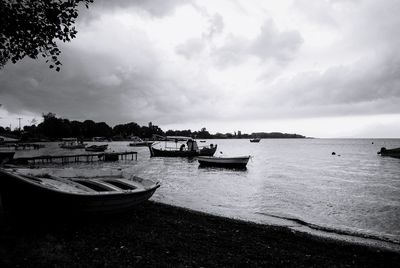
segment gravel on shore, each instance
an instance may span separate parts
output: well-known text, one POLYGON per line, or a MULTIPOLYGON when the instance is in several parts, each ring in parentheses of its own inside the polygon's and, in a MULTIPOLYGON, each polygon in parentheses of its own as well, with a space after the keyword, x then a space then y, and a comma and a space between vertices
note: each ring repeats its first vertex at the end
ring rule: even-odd
POLYGON ((31 217, 14 219, 3 218, 0 230, 0 267, 18 266, 23 267, 46 267, 50 266, 73 267, 105 267, 142 267, 146 266, 189 267, 234 267, 238 266, 289 267, 397 267, 400 263, 400 253, 328 239, 320 238, 281 227, 261 225, 210 215, 168 205, 148 201, 140 205, 134 210, 123 215, 89 218, 78 217, 74 218, 31 217))

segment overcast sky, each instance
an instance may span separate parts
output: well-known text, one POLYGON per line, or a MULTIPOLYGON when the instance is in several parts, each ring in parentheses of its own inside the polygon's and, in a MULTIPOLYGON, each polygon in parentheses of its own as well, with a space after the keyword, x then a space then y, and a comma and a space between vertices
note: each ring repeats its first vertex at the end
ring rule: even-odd
POLYGON ((316 137, 400 137, 400 0, 286 0, 282 1, 244 0, 170 0, 102 1, 96 0, 89 8, 80 10, 77 26, 78 35, 72 42, 61 45, 63 69, 58 73, 49 69, 44 61, 27 59, 15 64, 8 64, 0 72, 0 125, 18 127, 18 117, 22 117, 22 124, 29 124, 33 118, 40 121, 42 113, 53 112, 64 119, 104 121, 111 126, 134 121, 144 126, 150 121, 164 129, 185 129, 198 130, 205 126, 211 133, 240 131, 248 133, 260 131, 269 132, 276 131, 301 134, 316 137))

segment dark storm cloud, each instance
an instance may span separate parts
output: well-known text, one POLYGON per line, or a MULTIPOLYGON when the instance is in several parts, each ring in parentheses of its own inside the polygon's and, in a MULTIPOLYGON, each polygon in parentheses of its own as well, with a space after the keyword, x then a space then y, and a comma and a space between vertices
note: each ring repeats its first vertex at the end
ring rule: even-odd
POLYGON ((91 119, 97 121, 105 121, 111 124, 134 121, 143 124, 156 119, 160 122, 169 123, 193 117, 200 113, 206 115, 212 114, 212 109, 200 112, 203 106, 201 101, 207 96, 202 91, 199 84, 193 83, 194 91, 188 92, 184 81, 177 75, 166 75, 161 69, 163 64, 148 50, 151 45, 142 40, 144 46, 136 52, 144 57, 134 56, 134 65, 116 56, 112 52, 108 54, 99 52, 77 50, 64 46, 62 55, 63 68, 60 73, 49 71, 46 64, 31 60, 26 60, 19 64, 7 66, 4 71, 0 73, 0 98, 6 110, 17 114, 24 110, 33 112, 38 114, 52 112, 63 117, 80 120, 91 119))
POLYGON ((319 117, 324 116, 381 114, 400 113, 400 71, 400 59, 399 55, 386 56, 387 58, 377 58, 360 60, 352 65, 332 67, 324 72, 302 72, 290 79, 282 79, 268 89, 268 94, 262 93, 263 89, 256 93, 259 98, 248 101, 251 107, 267 107, 260 110, 257 108, 253 111, 255 115, 271 117, 319 117), (278 108, 275 104, 280 103, 278 108), (274 107, 270 110, 268 107, 274 107))
POLYGON ((134 121, 143 124, 152 121, 158 124, 172 124, 212 120, 224 122, 253 119, 305 118, 329 116, 362 115, 400 113, 400 56, 399 49, 400 1, 350 1, 340 0, 319 2, 314 0, 298 2, 296 8, 304 13, 307 21, 305 29, 323 29, 339 40, 330 47, 317 38, 312 40, 295 25, 281 26, 268 15, 258 18, 265 21, 259 28, 259 33, 252 38, 244 37, 237 33, 231 32, 223 13, 213 13, 205 8, 201 13, 193 4, 194 10, 207 21, 202 31, 177 46, 172 36, 177 37, 182 29, 165 34, 166 42, 155 36, 165 29, 159 26, 171 19, 175 10, 190 1, 97 1, 87 10, 81 12, 78 26, 78 37, 70 43, 61 46, 63 67, 60 73, 52 71, 41 61, 26 60, 15 65, 10 64, 0 71, 0 97, 1 109, 17 114, 26 111, 37 113, 52 112, 69 119, 104 121, 111 124, 134 121), (310 68, 304 55, 323 57, 321 67, 310 68), (265 73, 263 80, 256 78, 265 73), (315 46, 320 49, 313 55, 315 46), (146 22, 153 29, 148 31, 146 22))

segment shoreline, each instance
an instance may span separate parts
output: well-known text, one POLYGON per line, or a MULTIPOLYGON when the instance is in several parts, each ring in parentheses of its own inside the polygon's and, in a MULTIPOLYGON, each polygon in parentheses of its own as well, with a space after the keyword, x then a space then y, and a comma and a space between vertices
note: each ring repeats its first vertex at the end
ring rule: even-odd
POLYGON ((165 204, 149 201, 140 205, 133 211, 122 215, 88 218, 54 218, 50 217, 20 218, 12 220, 6 219, 0 228, 0 266, 19 266, 103 266, 108 265, 122 267, 138 265, 139 266, 236 266, 240 265, 251 266, 310 266, 395 267, 400 261, 400 252, 390 251, 385 249, 322 237, 293 230, 287 227, 260 224, 217 216, 165 204))

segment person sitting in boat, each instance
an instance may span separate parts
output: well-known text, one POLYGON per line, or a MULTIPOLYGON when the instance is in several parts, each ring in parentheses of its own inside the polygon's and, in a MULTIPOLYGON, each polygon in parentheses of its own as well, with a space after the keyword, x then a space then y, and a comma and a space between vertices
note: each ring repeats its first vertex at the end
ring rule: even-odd
POLYGON ((182 144, 180 147, 180 151, 183 151, 185 147, 185 144, 182 144))
POLYGON ((191 139, 190 138, 187 142, 188 150, 191 151, 197 151, 198 149, 198 147, 196 141, 195 141, 191 139))

